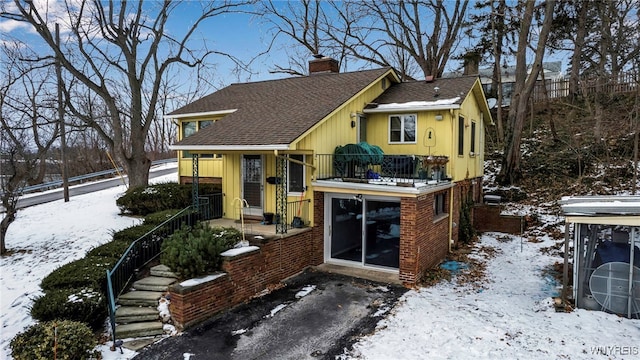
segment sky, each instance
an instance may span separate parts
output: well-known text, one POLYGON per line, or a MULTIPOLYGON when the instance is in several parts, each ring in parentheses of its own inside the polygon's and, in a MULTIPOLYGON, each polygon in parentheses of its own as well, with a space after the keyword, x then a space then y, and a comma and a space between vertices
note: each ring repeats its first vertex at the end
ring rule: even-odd
MULTIPOLYGON (((469 258, 487 267, 484 279, 467 270, 461 270, 458 275, 430 287, 417 287, 404 294, 394 307, 386 306, 386 313, 373 333, 359 338, 352 350, 346 350, 339 358, 343 360, 414 359, 587 359, 640 359, 640 320, 632 320, 602 312, 579 309, 568 313, 555 312, 552 297, 559 295, 558 283, 545 271, 554 263, 562 260, 559 256, 544 250, 557 245, 563 240, 554 240, 540 230, 549 225, 562 231, 561 219, 550 213, 549 207, 512 206, 508 211, 514 214, 539 213, 541 224, 522 237, 498 233, 484 233, 473 247, 469 258)), ((28 312, 34 298, 42 294, 39 284, 44 277, 59 266, 83 257, 92 248, 109 241, 114 231, 137 224, 140 220, 119 215, 115 201, 126 189, 122 186, 70 198, 70 202, 56 201, 19 210, 17 219, 9 229, 7 247, 13 251, 11 255, 0 258, 0 324, 0 360, 11 360, 9 342, 14 336, 34 323, 28 312)), ((99 346, 105 360, 124 360, 133 358, 135 352, 124 349, 123 353, 110 351, 110 343, 99 346)), ((177 181, 175 173, 151 180, 155 182, 177 181)), ((286 313, 288 307, 280 306, 273 313, 273 318, 286 313)), ((315 284, 309 284, 310 292, 315 284)), ((186 360, 191 354, 184 354, 186 360)))
MULTIPOLYGON (((264 17, 245 12, 245 13, 224 14, 202 22, 193 36, 194 44, 198 44, 195 48, 199 47, 202 39, 207 39, 208 48, 228 54, 248 64, 250 71, 238 74, 233 72, 233 64, 225 55, 214 55, 208 58, 212 63, 216 64, 214 75, 207 79, 216 89, 235 82, 258 81, 284 77, 289 75, 270 73, 278 64, 286 66, 289 54, 294 53, 295 46, 290 39, 281 34, 272 44, 273 36, 273 25, 269 24, 264 17)), ((179 36, 189 27, 200 12, 198 2, 182 2, 170 20, 167 29, 167 33, 179 36)), ((40 42, 32 30, 24 25, 8 20, 0 20, 0 35, 12 36, 32 45, 40 42)), ((48 5, 50 10, 50 18, 54 18, 61 13, 63 0, 34 0, 35 6, 42 10, 48 5)), ((347 70, 352 71, 367 67, 377 66, 357 61, 350 61, 347 70)), ((461 68, 461 60, 451 59, 448 65, 450 71, 461 68)), ((61 29, 63 40, 67 33, 64 18, 60 18, 61 29)), ((469 40, 464 40, 459 44, 460 48, 472 46, 469 40)), ((276 5, 284 5, 285 1, 275 1, 276 5)), ((254 8, 245 7, 241 10, 254 11, 254 8)), ((5 6, 11 6, 11 2, 5 2, 5 6)), ((154 2, 149 2, 147 6, 154 6, 154 2)), ((472 1, 469 11, 473 11, 472 1)), ((308 61, 312 59, 310 53, 308 61)))

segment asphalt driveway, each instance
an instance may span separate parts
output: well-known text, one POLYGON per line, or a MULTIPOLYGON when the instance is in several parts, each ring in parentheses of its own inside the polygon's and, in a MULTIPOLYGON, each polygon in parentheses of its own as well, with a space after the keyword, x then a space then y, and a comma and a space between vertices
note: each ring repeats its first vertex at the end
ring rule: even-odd
POLYGON ((166 339, 140 351, 134 360, 155 359, 291 359, 328 359, 340 354, 354 343, 358 337, 372 332, 378 322, 406 290, 401 287, 312 270, 307 271, 287 281, 285 287, 236 307, 209 320, 199 326, 186 331, 182 335, 166 339))

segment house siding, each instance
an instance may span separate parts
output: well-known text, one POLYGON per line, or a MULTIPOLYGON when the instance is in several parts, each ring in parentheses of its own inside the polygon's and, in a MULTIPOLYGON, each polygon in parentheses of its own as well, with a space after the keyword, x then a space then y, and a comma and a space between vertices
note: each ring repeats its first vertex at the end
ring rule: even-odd
MULTIPOLYGON (((365 105, 369 103, 379 96, 384 90, 382 87, 382 79, 377 80, 379 81, 374 82, 367 88, 342 106, 331 116, 319 125, 312 131, 295 143, 295 150, 312 150, 317 154, 332 154, 337 146, 356 142, 358 127, 351 127, 351 121, 357 121, 355 114, 362 113, 365 105)), ((386 83, 391 82, 387 77, 386 83)))

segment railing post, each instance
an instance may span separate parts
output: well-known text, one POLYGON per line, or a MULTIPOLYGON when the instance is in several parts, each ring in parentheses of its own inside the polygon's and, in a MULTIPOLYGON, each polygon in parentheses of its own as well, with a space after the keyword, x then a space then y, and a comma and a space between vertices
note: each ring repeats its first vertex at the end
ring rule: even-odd
POLYGON ((192 153, 192 204, 196 211, 200 214, 199 197, 199 176, 198 172, 199 162, 199 154, 195 153, 192 153))
POLYGON ((111 351, 115 351, 116 338, 115 321, 115 298, 113 293, 113 289, 111 279, 111 272, 108 270, 106 270, 107 286, 107 298, 108 296, 107 302, 109 314, 111 331, 112 342, 111 351))
POLYGON ((276 157, 276 177, 282 180, 276 184, 276 213, 279 214, 280 218, 276 225, 276 234, 283 234, 287 233, 287 165, 287 160, 283 157, 276 157))

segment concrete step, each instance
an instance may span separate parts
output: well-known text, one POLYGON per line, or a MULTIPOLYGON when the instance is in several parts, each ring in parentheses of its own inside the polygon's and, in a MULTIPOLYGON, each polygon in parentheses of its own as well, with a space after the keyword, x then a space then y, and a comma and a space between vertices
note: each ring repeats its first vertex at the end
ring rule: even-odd
POLYGON ((128 324, 123 324, 116 326, 116 338, 120 339, 141 337, 150 336, 163 335, 163 323, 160 321, 156 321, 154 322, 147 322, 128 324))
POLYGON ((165 265, 158 265, 151 268, 150 271, 151 276, 163 277, 172 278, 178 278, 177 274, 173 273, 169 267, 165 265))
POLYGON ((134 282, 133 287, 137 290, 151 291, 166 292, 169 286, 177 281, 177 279, 173 278, 153 276, 149 276, 134 282))
POLYGON ((117 300, 117 304, 128 306, 143 306, 158 307, 158 301, 164 292, 146 291, 137 290, 128 292, 119 296, 117 300))
POLYGON ((131 323, 151 321, 155 321, 159 319, 159 313, 156 308, 148 307, 120 306, 116 311, 116 323, 121 324, 127 324, 131 323))

